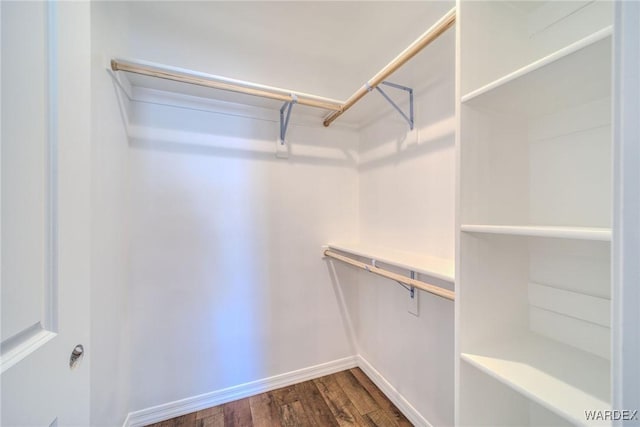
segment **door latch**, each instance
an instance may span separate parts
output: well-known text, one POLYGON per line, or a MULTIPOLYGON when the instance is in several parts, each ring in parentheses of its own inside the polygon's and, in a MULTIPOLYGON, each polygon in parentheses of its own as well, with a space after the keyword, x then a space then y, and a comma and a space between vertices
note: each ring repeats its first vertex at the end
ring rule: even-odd
POLYGON ((84 351, 84 349, 83 345, 79 344, 74 347, 69 360, 69 366, 70 368, 74 368, 79 360, 83 355, 84 351))

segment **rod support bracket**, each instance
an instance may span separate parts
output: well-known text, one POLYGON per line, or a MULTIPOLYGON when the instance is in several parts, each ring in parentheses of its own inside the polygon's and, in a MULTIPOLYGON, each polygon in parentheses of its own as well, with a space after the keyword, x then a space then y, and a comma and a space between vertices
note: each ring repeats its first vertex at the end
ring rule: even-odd
MULTIPOLYGON (((374 87, 394 108, 407 122, 411 131, 414 129, 414 102, 413 89, 408 87, 386 81, 383 81, 379 84, 388 86, 395 89, 402 90, 408 93, 409 99, 409 110, 408 115, 395 103, 379 85, 374 87)), ((369 91, 371 90, 369 85, 367 82, 367 88, 369 91)))
MULTIPOLYGON (((410 294, 410 298, 413 299, 415 298, 415 288, 414 286, 410 286, 410 291, 409 289, 410 294)), ((416 279, 416 275, 415 271, 411 271, 410 274, 411 279, 416 279)))
MULTIPOLYGON (((415 287, 411 285, 406 284, 400 281, 397 281, 397 283, 408 291, 411 299, 414 299, 416 294, 415 291, 415 287)), ((411 279, 416 279, 416 273, 413 271, 411 271, 410 274, 411 279)))
POLYGON ((280 110, 280 144, 285 146, 285 140, 290 118, 293 105, 297 103, 297 95, 291 93, 291 101, 286 101, 283 105, 280 110))

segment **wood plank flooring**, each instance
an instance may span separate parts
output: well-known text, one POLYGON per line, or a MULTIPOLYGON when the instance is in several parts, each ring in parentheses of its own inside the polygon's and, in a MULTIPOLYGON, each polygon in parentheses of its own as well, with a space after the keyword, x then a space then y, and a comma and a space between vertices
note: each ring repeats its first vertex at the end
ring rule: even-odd
POLYGON ((326 427, 343 427, 352 426, 375 427, 403 427, 412 425, 397 408, 358 367, 348 370, 221 405, 199 411, 149 426, 154 427, 274 427, 282 426, 291 427, 309 426, 326 427))

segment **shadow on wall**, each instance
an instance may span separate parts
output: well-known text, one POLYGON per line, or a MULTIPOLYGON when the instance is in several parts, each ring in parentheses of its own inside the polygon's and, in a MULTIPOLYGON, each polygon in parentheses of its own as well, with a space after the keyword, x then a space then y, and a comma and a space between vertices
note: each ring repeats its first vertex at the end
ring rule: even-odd
POLYGON ((455 143, 455 138, 453 124, 455 118, 451 118, 439 123, 435 124, 434 127, 441 127, 446 133, 431 135, 430 139, 424 139, 406 146, 404 137, 389 141, 386 146, 381 147, 378 151, 362 157, 363 157, 358 168, 361 171, 366 171, 390 164, 395 164, 416 158, 420 156, 453 147, 455 143))
MULTIPOLYGON (((423 155, 441 150, 453 148, 455 141, 455 129, 454 82, 450 75, 432 81, 417 93, 415 97, 415 128, 410 131, 406 122, 394 111, 388 111, 386 115, 361 130, 361 143, 359 157, 359 170, 364 171, 383 166, 391 163, 396 164, 411 160, 423 155)), ((403 109, 409 108, 404 104, 403 109)))
POLYGON ((357 278, 357 270, 333 261, 330 257, 324 257, 327 268, 340 313, 342 322, 345 330, 347 334, 352 353, 358 355, 360 352, 357 337, 357 326, 356 322, 357 316, 357 287, 355 285, 357 278), (341 276, 345 280, 340 280, 341 276))
MULTIPOLYGON (((155 354, 146 363, 136 366, 133 380, 142 385, 134 387, 136 398, 142 395, 155 402, 165 402, 176 397, 163 397, 162 392, 174 390, 177 396, 189 396, 199 383, 237 384, 262 375, 268 362, 256 356, 264 353, 260 318, 268 316, 257 302, 268 296, 268 284, 260 278, 270 276, 268 263, 253 262, 249 268, 246 263, 247 259, 257 260, 259 254, 273 244, 264 224, 268 219, 260 207, 262 199, 255 186, 256 178, 251 168, 217 162, 214 168, 209 162, 179 158, 153 158, 138 162, 139 167, 132 169, 133 198, 131 290, 133 323, 137 325, 132 332, 133 354, 155 354), (201 370, 197 378, 185 378, 185 366, 204 366, 204 359, 211 369, 201 370), (162 331, 160 336, 148 333, 154 330, 162 331)), ((134 408, 149 406, 148 402, 134 403, 134 408)))
MULTIPOLYGON (((280 159, 276 157, 275 142, 264 142, 265 148, 261 149, 251 149, 226 146, 215 146, 192 143, 177 139, 160 141, 156 138, 142 138, 138 137, 130 139, 129 143, 133 148, 160 151, 171 153, 194 154, 194 155, 257 160, 267 161, 300 163, 321 166, 347 167, 352 168, 356 166, 357 161, 355 156, 347 150, 342 150, 339 155, 338 149, 332 150, 336 157, 307 154, 302 154, 295 147, 295 141, 290 149, 288 158, 280 159)), ((321 151, 330 151, 329 148, 321 151)))

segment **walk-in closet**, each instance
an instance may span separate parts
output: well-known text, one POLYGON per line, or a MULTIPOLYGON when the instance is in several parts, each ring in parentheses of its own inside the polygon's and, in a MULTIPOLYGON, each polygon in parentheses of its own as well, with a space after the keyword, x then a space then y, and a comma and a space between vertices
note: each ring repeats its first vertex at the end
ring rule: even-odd
POLYGON ((4 1, 0 2, 1 261, 0 425, 5 426, 211 427, 296 426, 640 426, 640 1, 575 1, 4 1))

